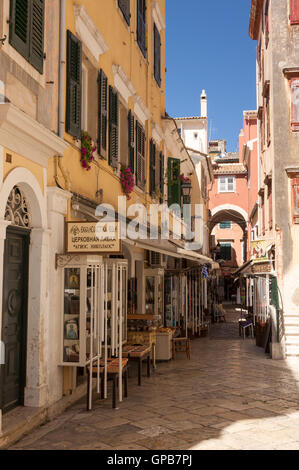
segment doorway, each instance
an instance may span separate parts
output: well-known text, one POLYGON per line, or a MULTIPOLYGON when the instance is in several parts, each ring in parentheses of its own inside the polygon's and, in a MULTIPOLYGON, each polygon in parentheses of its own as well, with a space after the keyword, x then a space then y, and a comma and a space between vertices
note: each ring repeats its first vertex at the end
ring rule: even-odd
POLYGON ((1 365, 0 384, 0 407, 4 413, 17 406, 24 404, 24 392, 26 380, 26 361, 27 353, 26 349, 27 331, 28 295, 28 266, 29 250, 30 230, 13 226, 8 226, 4 250, 3 289, 2 322, 2 340, 5 346, 5 365, 1 365))

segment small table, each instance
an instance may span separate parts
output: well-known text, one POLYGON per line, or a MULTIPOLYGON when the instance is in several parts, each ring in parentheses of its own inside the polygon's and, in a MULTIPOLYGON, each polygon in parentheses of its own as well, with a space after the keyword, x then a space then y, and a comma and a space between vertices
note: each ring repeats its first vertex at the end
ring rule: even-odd
MULTIPOLYGON (((112 399, 112 408, 116 408, 116 398, 117 384, 119 377, 119 358, 113 358, 107 360, 107 376, 108 380, 112 380, 113 384, 112 399)), ((122 362, 122 372, 124 379, 124 397, 127 398, 128 396, 128 359, 123 357, 122 362)), ((104 396, 104 385, 105 365, 104 360, 100 360, 100 365, 101 392, 101 398, 105 397, 104 396)), ((87 366, 88 381, 87 384, 87 409, 89 412, 89 391, 91 386, 90 381, 89 366, 87 366)), ((98 366, 94 362, 92 370, 92 377, 97 379, 98 370, 98 366)))
POLYGON ((147 359, 147 377, 150 377, 150 371, 151 353, 152 349, 151 346, 142 346, 144 345, 137 346, 131 345, 127 345, 123 347, 122 354, 123 352, 123 357, 127 357, 130 360, 134 360, 138 361, 138 385, 141 386, 142 378, 142 366, 143 360, 147 359))

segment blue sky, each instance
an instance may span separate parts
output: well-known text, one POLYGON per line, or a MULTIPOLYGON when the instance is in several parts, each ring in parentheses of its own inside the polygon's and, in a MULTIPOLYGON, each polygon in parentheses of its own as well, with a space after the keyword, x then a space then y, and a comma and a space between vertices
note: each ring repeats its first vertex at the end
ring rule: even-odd
POLYGON ((208 113, 211 139, 227 139, 227 151, 237 151, 237 140, 241 128, 243 110, 256 109, 256 79, 255 70, 256 42, 250 39, 248 34, 249 24, 250 0, 166 0, 166 110, 172 117, 200 115, 200 97, 202 89, 206 90, 208 98, 208 113))

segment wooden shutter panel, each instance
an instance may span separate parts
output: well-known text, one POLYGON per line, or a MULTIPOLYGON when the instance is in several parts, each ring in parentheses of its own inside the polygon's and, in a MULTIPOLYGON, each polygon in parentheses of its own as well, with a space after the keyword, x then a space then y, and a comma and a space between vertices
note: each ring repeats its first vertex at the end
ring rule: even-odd
POLYGON ((101 157, 107 159, 107 135, 108 113, 108 81, 107 77, 103 71, 104 70, 100 70, 98 77, 98 152, 101 157))
POLYGON ((128 138, 129 144, 129 166, 132 171, 133 175, 135 172, 135 161, 134 163, 135 157, 135 120, 131 110, 130 110, 128 114, 128 130, 129 134, 128 138))
POLYGON ((155 178, 156 180, 156 147, 152 139, 150 142, 150 194, 151 196, 155 196, 156 183, 155 178))
POLYGON ((164 174, 165 170, 164 165, 164 156, 162 152, 160 152, 160 191, 161 195, 160 199, 160 203, 162 203, 164 199, 164 174))
POLYGON ((299 24, 299 0, 290 0, 290 23, 293 24, 299 24))
POLYGON ((144 56, 145 58, 147 53, 146 42, 146 7, 145 0, 137 0, 137 41, 142 52, 144 56))
POLYGON ((28 60, 29 58, 30 15, 30 0, 10 0, 10 24, 9 41, 12 46, 24 57, 28 60))
POLYGON ((44 6, 45 0, 32 0, 31 16, 30 39, 30 62, 41 74, 43 73, 44 51, 44 6))
POLYGON ((154 23, 154 75, 157 82, 160 87, 161 85, 161 40, 159 31, 156 25, 154 23))
POLYGON ((118 168, 118 151, 119 145, 118 126, 119 112, 118 99, 118 95, 111 85, 109 88, 109 164, 114 168, 118 168))
POLYGON ((130 0, 118 0, 118 3, 119 7, 121 10, 128 25, 130 25, 130 16, 131 18, 130 11, 130 0))
POLYGON ((180 174, 180 160, 173 158, 168 158, 168 206, 171 206, 173 204, 177 204, 181 205, 181 185, 179 176, 180 174))
POLYGON ((82 66, 81 62, 82 58, 82 43, 69 31, 67 31, 67 95, 66 118, 66 132, 76 138, 81 138, 81 80, 82 66))
POLYGON ((140 124, 136 120, 136 183, 139 188, 144 189, 145 185, 145 134, 143 129, 140 124))
POLYGON ((291 115, 291 121, 292 130, 295 131, 299 131, 299 79, 297 78, 291 80, 291 104, 292 108, 291 115))

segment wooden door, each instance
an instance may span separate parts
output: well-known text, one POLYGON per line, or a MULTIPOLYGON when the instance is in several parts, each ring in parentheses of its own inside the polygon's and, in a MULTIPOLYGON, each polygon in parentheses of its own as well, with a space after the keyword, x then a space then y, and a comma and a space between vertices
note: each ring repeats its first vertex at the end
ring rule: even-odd
POLYGON ((1 365, 0 386, 0 406, 4 412, 8 411, 14 407, 23 404, 26 372, 26 341, 27 319, 28 264, 29 244, 29 231, 13 227, 8 227, 4 253, 2 327, 2 340, 5 346, 5 365, 1 365))

